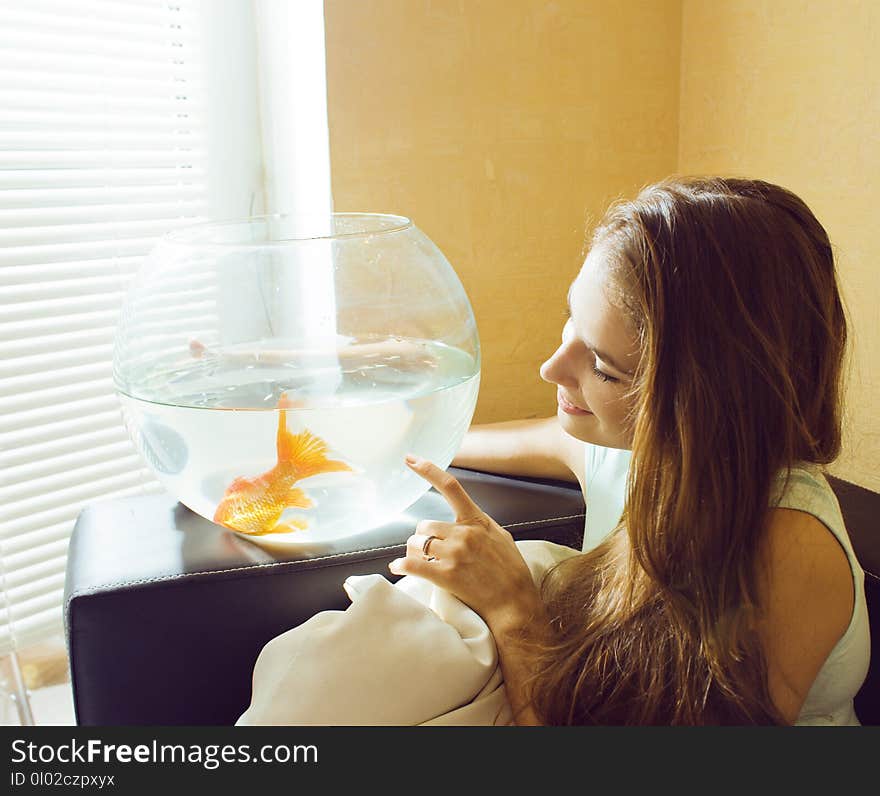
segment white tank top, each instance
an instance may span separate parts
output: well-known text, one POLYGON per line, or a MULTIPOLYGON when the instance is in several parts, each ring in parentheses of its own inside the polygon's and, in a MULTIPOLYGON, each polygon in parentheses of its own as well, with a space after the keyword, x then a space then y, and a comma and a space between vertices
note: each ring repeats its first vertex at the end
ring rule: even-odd
MULTIPOLYGON (((799 510, 813 515, 829 529, 844 549, 853 575, 855 599, 853 613, 848 627, 829 655, 819 672, 807 696, 798 718, 796 725, 859 725, 852 700, 866 678, 870 657, 870 636, 864 586, 864 572, 858 561, 847 532, 837 499, 822 471, 817 465, 803 463, 793 469, 787 490, 781 497, 782 473, 778 476, 771 495, 771 506, 799 510)), ((585 490, 586 514, 583 551, 594 549, 616 525, 622 514, 631 452, 585 443, 585 490)))

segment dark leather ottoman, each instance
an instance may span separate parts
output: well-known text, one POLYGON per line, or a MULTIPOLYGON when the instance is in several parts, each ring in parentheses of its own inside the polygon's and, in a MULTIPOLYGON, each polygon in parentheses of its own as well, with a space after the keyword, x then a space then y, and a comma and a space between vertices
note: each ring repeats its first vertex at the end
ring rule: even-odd
MULTIPOLYGON (((249 704, 253 665, 265 642, 325 609, 344 609, 350 604, 340 584, 350 575, 380 572, 392 579, 386 564, 403 553, 404 543, 419 518, 451 520, 447 504, 433 489, 410 509, 406 518, 326 553, 282 559, 195 515, 166 495, 97 503, 81 513, 71 538, 65 590, 65 623, 76 714, 79 725, 232 725, 249 704)), ((477 503, 518 539, 539 538, 580 548, 585 507, 578 485, 500 476, 451 468, 477 503)), ((880 648, 880 494, 831 477, 855 549, 865 571, 873 650, 880 648)), ((880 725, 880 654, 874 652, 866 681, 855 700, 856 711, 862 724, 880 725)))
MULTIPOLYGON (((326 609, 345 609, 350 603, 341 585, 349 575, 381 573, 396 581, 387 569, 388 562, 403 554, 405 542, 419 519, 453 520, 450 508, 432 489, 398 521, 325 550, 288 557, 278 556, 194 514, 167 495, 138 497, 93 504, 82 512, 71 536, 65 588, 65 625, 76 716, 78 725, 232 725, 249 704, 253 666, 262 647, 272 638, 326 609)), ((518 539, 544 539, 580 548, 584 523, 584 506, 579 487, 555 482, 510 478, 451 468, 475 501, 518 539)))

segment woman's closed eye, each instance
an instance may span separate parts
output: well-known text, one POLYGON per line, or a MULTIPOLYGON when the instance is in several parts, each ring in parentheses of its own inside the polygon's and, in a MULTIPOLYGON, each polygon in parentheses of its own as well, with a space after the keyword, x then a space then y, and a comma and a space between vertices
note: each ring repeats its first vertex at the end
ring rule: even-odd
POLYGON ((609 375, 600 370, 593 364, 592 370, 595 375, 603 381, 608 382, 616 382, 620 380, 609 375))
MULTIPOLYGON (((564 311, 565 325, 563 331, 563 341, 565 342, 567 338, 567 331, 570 335, 573 331, 573 320, 569 309, 567 306, 564 311)), ((621 380, 598 369, 595 363, 591 366, 592 372, 601 380, 605 382, 618 382, 621 380)), ((591 348, 587 350, 592 354, 591 348)))

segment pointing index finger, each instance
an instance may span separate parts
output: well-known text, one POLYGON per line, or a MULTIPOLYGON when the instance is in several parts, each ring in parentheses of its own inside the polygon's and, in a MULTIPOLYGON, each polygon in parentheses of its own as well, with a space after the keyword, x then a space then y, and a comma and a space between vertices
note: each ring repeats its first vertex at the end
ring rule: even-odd
POLYGON ((484 512, 471 498, 457 479, 428 460, 410 454, 405 457, 406 463, 419 475, 429 482, 447 501, 454 512, 456 517, 456 522, 464 522, 482 517, 484 512))

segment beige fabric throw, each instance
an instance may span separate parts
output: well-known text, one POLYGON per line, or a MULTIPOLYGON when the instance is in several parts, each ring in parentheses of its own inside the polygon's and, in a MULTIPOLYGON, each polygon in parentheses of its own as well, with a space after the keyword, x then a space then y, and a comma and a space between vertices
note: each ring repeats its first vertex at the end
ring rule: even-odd
MULTIPOLYGON (((393 584, 381 574, 348 577, 343 586, 353 603, 344 611, 324 611, 266 643, 254 666, 251 704, 235 725, 409 726, 414 725, 500 725, 513 723, 494 641, 482 617, 448 592, 414 576, 406 576, 393 584)), ((545 541, 526 540, 516 542, 537 583, 551 565, 580 551, 545 541)))

